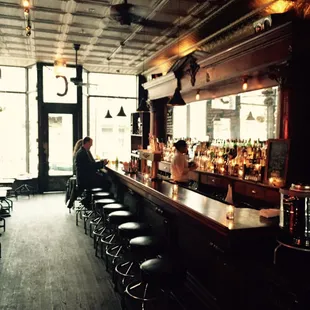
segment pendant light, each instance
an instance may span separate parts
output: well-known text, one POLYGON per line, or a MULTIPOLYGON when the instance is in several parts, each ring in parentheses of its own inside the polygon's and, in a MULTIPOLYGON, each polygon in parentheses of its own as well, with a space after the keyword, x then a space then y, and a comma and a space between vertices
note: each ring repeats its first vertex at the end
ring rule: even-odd
MULTIPOLYGON (((167 104, 169 106, 182 106, 186 105, 186 103, 182 97, 180 90, 181 90, 181 83, 180 79, 181 79, 180 75, 175 73, 177 80, 177 86, 173 95, 170 99, 167 104)), ((180 59, 180 0, 179 1, 179 12, 178 31, 178 59, 180 59)))
MULTIPOLYGON (((137 109, 135 110, 138 112, 149 112, 149 106, 147 102, 147 98, 144 97, 148 97, 148 94, 146 90, 143 90, 143 94, 141 100, 139 101, 139 105, 137 109)), ((144 70, 145 52, 145 48, 143 48, 142 63, 142 72, 141 77, 145 78, 144 77, 143 74, 144 70)), ((140 86, 140 81, 142 84, 142 78, 140 78, 139 81, 139 88, 140 86)))
POLYGON ((122 117, 126 117, 126 115, 122 106, 121 107, 119 113, 118 112, 117 116, 122 117))
MULTIPOLYGON (((126 115, 124 111, 123 106, 121 106, 119 113, 118 112, 117 116, 122 117, 126 117, 126 115)), ((121 45, 122 53, 122 67, 123 65, 123 50, 124 42, 121 42, 120 47, 121 45)))
POLYGON ((112 117, 109 110, 107 110, 107 114, 106 114, 105 118, 112 118, 112 117))
MULTIPOLYGON (((112 118, 111 114, 110 113, 109 109, 108 108, 107 113, 105 117, 106 118, 112 118)), ((109 69, 109 67, 111 58, 109 57, 107 58, 108 64, 108 75, 110 70, 109 69)))
POLYGON ((246 120, 251 121, 255 120, 255 118, 253 116, 251 111, 250 111, 248 116, 247 116, 246 120))

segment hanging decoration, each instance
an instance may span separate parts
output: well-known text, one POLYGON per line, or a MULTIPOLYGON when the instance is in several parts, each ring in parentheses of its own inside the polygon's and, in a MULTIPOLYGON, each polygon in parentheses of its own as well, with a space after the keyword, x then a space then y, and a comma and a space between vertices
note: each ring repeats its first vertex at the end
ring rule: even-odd
POLYGON ((24 12, 24 16, 26 25, 25 30, 26 31, 25 33, 28 38, 31 34, 32 27, 31 27, 30 10, 30 1, 26 0, 23 1, 24 12))

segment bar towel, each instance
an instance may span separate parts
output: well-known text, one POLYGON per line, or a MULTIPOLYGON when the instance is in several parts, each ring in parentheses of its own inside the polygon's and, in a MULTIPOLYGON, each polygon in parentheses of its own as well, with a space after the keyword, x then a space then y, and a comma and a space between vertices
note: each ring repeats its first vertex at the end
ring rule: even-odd
POLYGON ((278 209, 261 209, 259 212, 260 216, 267 218, 269 218, 279 216, 280 212, 280 210, 278 209))

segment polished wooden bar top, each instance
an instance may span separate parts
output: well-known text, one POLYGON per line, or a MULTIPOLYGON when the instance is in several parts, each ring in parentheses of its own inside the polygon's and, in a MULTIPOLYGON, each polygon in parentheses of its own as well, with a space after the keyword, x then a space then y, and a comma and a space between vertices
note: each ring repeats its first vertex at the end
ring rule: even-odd
POLYGON ((177 194, 173 194, 173 186, 176 186, 169 182, 161 180, 151 181, 150 179, 146 179, 140 174, 130 174, 123 171, 120 166, 109 165, 106 168, 113 173, 116 173, 123 183, 129 187, 129 189, 131 184, 135 188, 142 190, 160 199, 165 203, 170 205, 198 220, 203 223, 213 226, 221 226, 221 229, 232 231, 269 228, 273 228, 278 226, 277 219, 267 219, 259 216, 259 211, 257 210, 244 208, 234 208, 234 219, 230 220, 226 219, 226 214, 228 205, 224 203, 217 201, 188 189, 181 186, 178 186, 177 194))

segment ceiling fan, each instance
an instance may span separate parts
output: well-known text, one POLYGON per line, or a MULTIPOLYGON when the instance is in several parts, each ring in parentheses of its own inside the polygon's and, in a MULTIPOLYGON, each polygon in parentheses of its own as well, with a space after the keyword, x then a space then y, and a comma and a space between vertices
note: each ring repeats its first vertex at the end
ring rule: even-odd
POLYGON ((135 11, 139 11, 142 7, 132 4, 128 3, 128 1, 124 0, 124 2, 120 4, 111 5, 110 8, 110 14, 109 18, 120 23, 122 25, 129 25, 134 24, 141 25, 141 26, 154 28, 161 29, 165 29, 173 27, 173 24, 165 22, 150 20, 134 13, 132 12, 135 11))
POLYGON ((73 45, 75 52, 75 61, 76 73, 76 77, 74 77, 70 78, 70 80, 74 85, 79 87, 84 86, 97 86, 97 84, 83 83, 83 79, 78 77, 78 52, 80 48, 80 44, 74 43, 73 45))

